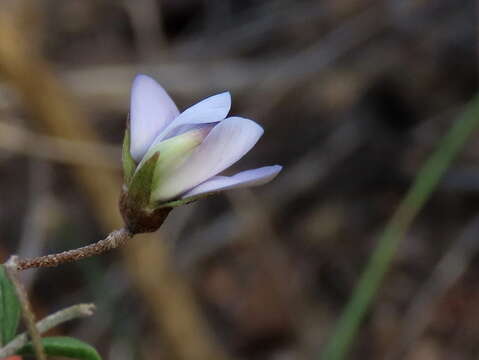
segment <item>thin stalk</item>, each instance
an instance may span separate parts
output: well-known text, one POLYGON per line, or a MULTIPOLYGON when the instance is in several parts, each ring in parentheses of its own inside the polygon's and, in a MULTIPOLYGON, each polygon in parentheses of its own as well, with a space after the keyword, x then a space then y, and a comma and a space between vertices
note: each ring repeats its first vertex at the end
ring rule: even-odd
POLYGON ((14 286, 16 294, 20 304, 22 312, 22 316, 34 349, 35 357, 38 360, 47 360, 46 355, 41 341, 41 337, 35 324, 35 317, 33 312, 25 290, 17 278, 17 262, 18 260, 16 256, 12 256, 6 263, 5 266, 6 272, 8 277, 14 286))

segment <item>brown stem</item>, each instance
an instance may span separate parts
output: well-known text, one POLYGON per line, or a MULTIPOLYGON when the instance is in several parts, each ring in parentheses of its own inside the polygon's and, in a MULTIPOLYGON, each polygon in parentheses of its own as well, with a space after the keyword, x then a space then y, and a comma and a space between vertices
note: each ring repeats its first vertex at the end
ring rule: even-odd
POLYGON ((25 270, 30 268, 49 267, 55 267, 61 264, 76 261, 106 252, 122 245, 133 236, 129 231, 123 228, 112 232, 104 239, 92 244, 80 248, 62 252, 60 253, 37 257, 30 259, 18 260, 17 267, 18 270, 25 270))
POLYGON ((12 256, 5 265, 6 272, 10 280, 15 287, 15 291, 21 307, 23 319, 32 343, 35 355, 37 360, 47 360, 41 340, 41 337, 35 324, 35 317, 33 313, 26 293, 23 287, 17 278, 18 260, 17 256, 12 256))

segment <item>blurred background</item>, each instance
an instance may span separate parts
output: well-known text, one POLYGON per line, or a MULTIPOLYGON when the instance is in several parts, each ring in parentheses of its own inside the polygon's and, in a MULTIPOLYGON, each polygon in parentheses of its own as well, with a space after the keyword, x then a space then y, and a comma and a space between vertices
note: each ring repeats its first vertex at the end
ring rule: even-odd
MULTIPOLYGON (((381 231, 422 164, 465 104, 477 90, 477 30, 475 1, 469 0, 136 0, 1 0, 0 9, 0 261, 14 253, 29 257, 78 247, 102 239, 109 231, 122 226, 116 205, 121 185, 120 148, 129 106, 130 85, 135 74, 142 72, 156 77, 182 109, 210 95, 229 90, 233 98, 232 114, 253 118, 265 128, 265 136, 232 171, 277 163, 285 166, 278 179, 261 188, 231 192, 173 210, 165 225, 156 234, 137 236, 125 248, 103 256, 55 268, 21 273, 38 317, 79 302, 94 302, 98 308, 94 317, 64 325, 49 334, 76 336, 94 345, 105 359, 249 359, 293 360, 315 358, 328 339, 381 231)), ((405 239, 355 343, 349 359, 476 359, 479 355, 479 215, 479 142, 476 136, 454 164, 405 239)))

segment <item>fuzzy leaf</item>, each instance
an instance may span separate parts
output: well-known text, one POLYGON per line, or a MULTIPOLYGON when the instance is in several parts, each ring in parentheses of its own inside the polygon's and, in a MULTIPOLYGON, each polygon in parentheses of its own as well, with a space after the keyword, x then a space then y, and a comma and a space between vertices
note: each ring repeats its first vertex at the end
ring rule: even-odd
POLYGON ((130 148, 131 140, 129 124, 127 126, 125 133, 123 142, 122 155, 123 172, 124 178, 124 182, 128 187, 133 176, 135 171, 136 165, 131 155, 130 148))
MULTIPOLYGON (((46 337, 41 339, 45 350, 45 353, 49 356, 58 356, 86 360, 101 360, 101 358, 97 351, 90 345, 77 339, 69 337, 46 337)), ((23 355, 34 355, 33 345, 30 342, 18 351, 18 354, 23 355)))
POLYGON ((128 202, 136 208, 144 208, 148 206, 150 202, 150 196, 152 189, 152 185, 153 177, 158 160, 160 154, 157 152, 146 161, 135 173, 131 181, 130 185, 128 189, 128 202))
POLYGON ((16 332, 20 318, 20 305, 15 293, 15 290, 13 285, 8 278, 3 265, 0 265, 0 345, 5 345, 12 340, 16 333, 16 332))

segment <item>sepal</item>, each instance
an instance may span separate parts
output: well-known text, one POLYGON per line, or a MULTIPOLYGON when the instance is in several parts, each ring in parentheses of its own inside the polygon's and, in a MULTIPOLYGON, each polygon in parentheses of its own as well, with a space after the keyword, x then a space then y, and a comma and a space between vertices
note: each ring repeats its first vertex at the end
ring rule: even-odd
POLYGON ((131 143, 131 139, 129 123, 127 126, 124 137, 123 141, 122 154, 122 159, 123 171, 124 183, 128 189, 128 187, 135 172, 136 164, 134 160, 131 155, 130 149, 131 143))
POLYGON ((171 209, 170 207, 163 207, 156 210, 150 200, 152 188, 152 182, 155 169, 158 163, 160 154, 156 152, 136 171, 132 178, 128 189, 123 192, 120 198, 120 209, 126 228, 133 234, 156 231, 163 223, 171 209))
POLYGON ((215 195, 218 193, 216 192, 210 192, 212 193, 194 195, 189 197, 185 198, 178 199, 156 204, 155 208, 173 208, 189 204, 204 198, 215 195))
POLYGON ((139 167, 136 171, 133 176, 128 187, 127 194, 128 192, 128 201, 130 205, 135 208, 145 208, 150 206, 150 197, 151 195, 153 178, 160 154, 159 152, 155 152, 141 167, 139 167))

